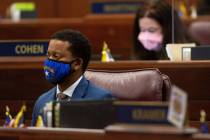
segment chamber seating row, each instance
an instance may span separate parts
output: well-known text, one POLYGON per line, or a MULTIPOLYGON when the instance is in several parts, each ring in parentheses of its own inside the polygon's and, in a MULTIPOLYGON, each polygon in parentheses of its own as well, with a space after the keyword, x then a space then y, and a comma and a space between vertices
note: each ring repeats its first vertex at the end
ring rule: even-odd
MULTIPOLYGON (((169 76, 171 83, 176 85, 184 90, 188 93, 189 99, 189 103, 188 110, 189 120, 195 125, 199 123, 200 115, 200 109, 205 109, 208 115, 210 112, 209 105, 210 107, 210 98, 209 94, 210 88, 209 84, 210 82, 210 61, 179 62, 159 61, 152 61, 148 62, 144 61, 121 61, 105 63, 100 62, 92 61, 88 68, 90 69, 110 71, 116 71, 129 70, 149 68, 158 68, 160 72, 168 76, 169 76)), ((29 59, 21 58, 10 58, 0 59, 0 92, 1 90, 0 99, 0 119, 3 120, 4 116, 5 105, 9 105, 13 114, 17 113, 23 103, 26 103, 28 110, 27 108, 26 118, 30 121, 31 117, 31 113, 33 108, 34 103, 38 96, 52 87, 49 83, 45 80, 42 66, 43 66, 44 57, 42 58, 27 58, 29 59)), ((160 95, 164 97, 160 99, 167 99, 166 95, 160 95)), ((207 114, 207 120, 210 120, 210 118, 207 114)))

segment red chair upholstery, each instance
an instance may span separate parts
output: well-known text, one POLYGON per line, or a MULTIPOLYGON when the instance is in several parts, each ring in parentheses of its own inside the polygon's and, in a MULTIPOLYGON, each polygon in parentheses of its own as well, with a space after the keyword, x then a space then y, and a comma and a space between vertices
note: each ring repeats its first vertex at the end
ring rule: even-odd
POLYGON ((167 99, 167 95, 169 94, 171 86, 168 76, 161 74, 159 70, 157 69, 147 69, 125 70, 114 71, 96 70, 92 70, 88 69, 85 73, 86 78, 88 79, 96 85, 102 87, 111 91, 113 95, 114 96, 119 99, 126 100, 130 100, 151 101, 162 101, 167 99))

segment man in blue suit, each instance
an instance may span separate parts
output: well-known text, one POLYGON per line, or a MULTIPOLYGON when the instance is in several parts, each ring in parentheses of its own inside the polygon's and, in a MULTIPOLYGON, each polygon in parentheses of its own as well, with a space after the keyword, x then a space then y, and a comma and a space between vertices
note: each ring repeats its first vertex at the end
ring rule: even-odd
POLYGON ((32 117, 32 126, 35 126, 38 116, 45 105, 48 102, 56 100, 63 100, 61 99, 70 100, 79 99, 81 100, 86 99, 95 100, 100 99, 113 98, 110 92, 104 89, 97 87, 87 80, 83 75, 88 65, 91 55, 91 47, 90 43, 86 37, 81 33, 77 31, 73 30, 63 30, 55 33, 50 39, 47 53, 47 57, 48 57, 45 61, 44 66, 44 70, 46 79, 51 83, 55 84, 56 86, 45 93, 39 97, 35 104, 32 117))

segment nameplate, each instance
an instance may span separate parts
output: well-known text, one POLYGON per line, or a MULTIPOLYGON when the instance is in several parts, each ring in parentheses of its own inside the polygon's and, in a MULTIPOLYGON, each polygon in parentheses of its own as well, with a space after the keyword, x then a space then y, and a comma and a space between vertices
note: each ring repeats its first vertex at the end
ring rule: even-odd
MULTIPOLYGON (((53 114, 50 122, 54 123, 47 126, 61 127, 68 128, 68 127, 73 128, 95 128, 100 129, 105 127, 108 125, 115 123, 138 124, 170 124, 167 120, 168 104, 160 102, 143 102, 129 101, 131 102, 125 101, 103 100, 72 100, 69 102, 62 101, 60 102, 53 102, 53 114)), ((47 116, 43 117, 47 118, 47 116)), ((45 119, 43 120, 49 120, 45 119)))
POLYGON ((48 41, 0 41, 0 56, 45 56, 47 52, 48 46, 48 41))
POLYGON ((118 101, 120 102, 115 102, 114 104, 116 108, 116 112, 117 118, 118 123, 127 123, 144 124, 169 124, 168 120, 167 119, 168 105, 167 103, 157 102, 122 102, 118 101))
POLYGON ((125 2, 96 2, 92 3, 91 8, 91 12, 95 14, 110 14, 114 13, 112 14, 123 13, 135 13, 139 8, 140 7, 142 6, 144 2, 142 1, 137 2, 135 1, 129 1, 125 2))

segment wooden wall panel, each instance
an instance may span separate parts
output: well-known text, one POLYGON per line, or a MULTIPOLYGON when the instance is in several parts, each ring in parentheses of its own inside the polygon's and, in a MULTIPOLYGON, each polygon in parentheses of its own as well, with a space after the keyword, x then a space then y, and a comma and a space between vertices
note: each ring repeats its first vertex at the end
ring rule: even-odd
MULTIPOLYGON (((6 17, 6 11, 9 6, 14 2, 34 2, 36 5, 38 13, 38 18, 73 18, 77 17, 81 18, 91 13, 91 4, 95 2, 108 2, 119 1, 117 2, 126 1, 132 1, 130 0, 88 0, 0 0, 0 14, 2 17, 6 17)), ((134 1, 140 1, 138 0, 131 0, 134 1)))
MULTIPOLYGON (((111 22, 110 21, 111 18, 107 18, 107 20, 100 20, 100 18, 84 18, 86 19, 70 18, 66 19, 66 18, 55 18, 51 19, 41 19, 32 21, 28 20, 15 23, 8 21, 4 21, 0 22, 0 40, 11 40, 18 39, 22 40, 33 39, 33 40, 40 39, 47 39, 55 32, 62 29, 69 28, 75 29, 80 31, 84 33, 90 40, 93 46, 93 60, 100 60, 103 43, 103 41, 106 41, 112 53, 117 60, 121 59, 129 59, 130 57, 132 45, 132 22, 128 23, 129 22, 121 22, 123 19, 117 18, 111 22)), ((130 19, 130 16, 127 17, 130 19)), ((126 19, 128 18, 123 18, 126 19)))
POLYGON ((57 0, 56 3, 57 13, 56 17, 66 18, 83 17, 88 14, 89 14, 90 10, 89 11, 90 7, 89 0, 57 0))

